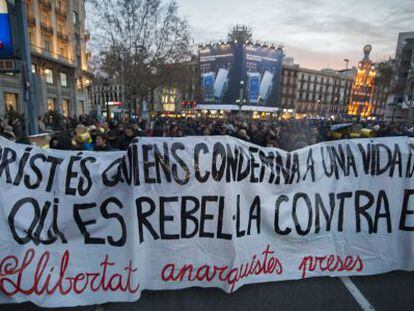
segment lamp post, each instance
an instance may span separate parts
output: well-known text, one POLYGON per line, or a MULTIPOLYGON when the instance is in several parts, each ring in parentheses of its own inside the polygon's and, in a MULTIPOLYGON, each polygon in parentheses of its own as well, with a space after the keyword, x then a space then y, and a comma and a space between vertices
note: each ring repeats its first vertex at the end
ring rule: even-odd
POLYGON ((239 103, 239 114, 241 114, 241 111, 244 100, 244 82, 242 79, 240 82, 240 86, 239 103))
POLYGON ((111 122, 110 121, 110 115, 109 98, 108 88, 109 86, 109 82, 107 78, 105 78, 103 82, 105 98, 106 110, 107 123, 111 122))

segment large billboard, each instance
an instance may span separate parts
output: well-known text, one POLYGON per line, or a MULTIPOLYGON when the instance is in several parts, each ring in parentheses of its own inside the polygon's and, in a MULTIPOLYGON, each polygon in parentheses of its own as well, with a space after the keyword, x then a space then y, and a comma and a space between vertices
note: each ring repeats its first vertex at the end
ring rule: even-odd
POLYGON ((243 104, 261 106, 276 106, 278 102, 279 88, 282 71, 283 51, 275 48, 254 44, 234 43, 232 42, 200 47, 199 51, 199 55, 201 78, 202 99, 205 104, 213 103, 216 104, 234 104, 240 100, 241 93, 243 95, 243 104))
POLYGON ((251 44, 243 46, 243 53, 245 61, 246 78, 247 80, 246 87, 247 85, 246 93, 247 101, 250 105, 267 106, 277 106, 280 82, 282 71, 283 51, 279 49, 251 44))
POLYGON ((221 44, 223 45, 212 46, 200 48, 199 53, 202 89, 202 94, 204 102, 211 103, 223 102, 228 99, 228 94, 230 87, 231 78, 230 73, 233 67, 235 58, 233 49, 230 44, 221 44))

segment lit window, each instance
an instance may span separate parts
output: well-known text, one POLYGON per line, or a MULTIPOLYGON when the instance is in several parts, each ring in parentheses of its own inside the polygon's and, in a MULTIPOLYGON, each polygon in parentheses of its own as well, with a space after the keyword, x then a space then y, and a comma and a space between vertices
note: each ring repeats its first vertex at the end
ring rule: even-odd
POLYGON ((55 110, 55 98, 48 98, 47 103, 49 112, 50 111, 51 111, 55 110))
POLYGON ((6 110, 10 110, 19 111, 18 107, 18 103, 17 98, 18 94, 12 93, 4 93, 4 101, 6 110))
POLYGON ((53 71, 50 69, 45 69, 44 73, 45 72, 46 81, 47 83, 52 84, 54 83, 53 76, 53 71))
POLYGON ((35 42, 34 38, 34 34, 33 31, 29 31, 29 39, 31 45, 32 43, 32 46, 35 42))
POLYGON ((60 56, 66 57, 67 55, 66 51, 66 47, 64 46, 60 46, 59 48, 59 52, 60 56))
POLYGON ((64 116, 67 117, 69 116, 69 100, 65 99, 63 99, 62 102, 62 111, 64 116))
POLYGON ((81 100, 79 103, 80 103, 80 115, 84 115, 85 109, 85 105, 84 101, 81 100))
POLYGON ((78 13, 74 11, 73 14, 73 22, 76 26, 78 23, 78 13))
POLYGON ((68 86, 67 81, 67 77, 66 73, 60 73, 61 84, 63 87, 67 87, 68 86))

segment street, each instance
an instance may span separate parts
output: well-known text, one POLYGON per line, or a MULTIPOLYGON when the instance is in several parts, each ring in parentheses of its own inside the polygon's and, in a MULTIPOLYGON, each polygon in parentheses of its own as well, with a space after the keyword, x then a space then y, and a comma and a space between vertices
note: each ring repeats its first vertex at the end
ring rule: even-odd
MULTIPOLYGON (((110 311, 155 310, 160 311, 164 310, 175 311, 195 310, 199 311, 222 310, 252 311, 279 310, 364 310, 339 278, 314 278, 305 280, 277 282, 251 285, 243 287, 231 295, 227 294, 217 289, 208 289, 192 288, 183 290, 150 292, 145 290, 137 303, 117 303, 104 305, 104 310, 110 311)), ((414 272, 394 272, 376 276, 350 278, 371 306, 376 310, 413 310, 414 298, 412 291, 414 287, 414 272)), ((0 311, 13 311, 22 310, 26 311, 45 310, 28 304, 20 305, 4 305, 0 307, 0 311)), ((92 311, 96 307, 76 307, 74 308, 46 309, 50 310, 69 311, 73 310, 92 311)))

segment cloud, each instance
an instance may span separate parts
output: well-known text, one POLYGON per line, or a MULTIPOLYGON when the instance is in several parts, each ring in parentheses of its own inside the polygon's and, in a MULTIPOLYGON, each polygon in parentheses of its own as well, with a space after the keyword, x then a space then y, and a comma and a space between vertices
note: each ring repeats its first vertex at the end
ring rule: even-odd
POLYGON ((178 0, 180 12, 187 17, 192 28, 195 41, 200 42, 225 38, 229 30, 233 25, 243 23, 252 26, 255 38, 260 40, 282 42, 286 44, 288 56, 294 56, 301 65, 316 68, 329 66, 336 67, 343 66, 343 58, 348 58, 354 66, 362 56, 362 47, 368 43, 373 45, 372 59, 379 59, 386 58, 394 54, 398 32, 413 30, 414 8, 411 0, 390 1, 386 0, 345 0, 341 1, 321 0, 257 0, 248 2, 236 0, 212 0, 208 1, 178 0))

